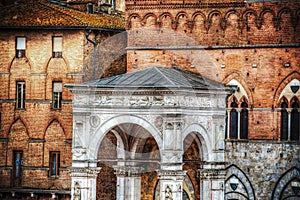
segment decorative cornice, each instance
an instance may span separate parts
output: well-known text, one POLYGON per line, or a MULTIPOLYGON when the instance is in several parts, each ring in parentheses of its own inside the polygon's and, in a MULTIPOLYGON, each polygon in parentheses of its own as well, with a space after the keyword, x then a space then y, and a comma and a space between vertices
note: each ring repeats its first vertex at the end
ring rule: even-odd
POLYGON ((145 4, 145 1, 141 1, 140 5, 139 2, 140 1, 127 1, 126 5, 126 9, 127 11, 132 10, 137 10, 156 9, 189 9, 193 8, 197 9, 210 8, 222 8, 235 7, 233 8, 241 7, 245 7, 246 4, 244 2, 240 2, 220 3, 202 3, 186 4, 188 3, 180 4, 169 3, 155 4, 145 4))

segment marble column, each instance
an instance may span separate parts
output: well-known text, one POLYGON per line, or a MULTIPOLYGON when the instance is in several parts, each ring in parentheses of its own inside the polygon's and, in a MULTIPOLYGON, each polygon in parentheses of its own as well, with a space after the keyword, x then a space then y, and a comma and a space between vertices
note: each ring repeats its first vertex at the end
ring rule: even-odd
POLYGON ((114 166, 116 177, 117 175, 117 199, 120 200, 131 200, 140 199, 141 197, 141 173, 142 169, 141 167, 131 166, 114 166))
POLYGON ((182 200, 182 196, 183 184, 184 176, 186 175, 186 171, 180 170, 176 171, 172 170, 160 170, 158 173, 160 185, 160 200, 182 200))

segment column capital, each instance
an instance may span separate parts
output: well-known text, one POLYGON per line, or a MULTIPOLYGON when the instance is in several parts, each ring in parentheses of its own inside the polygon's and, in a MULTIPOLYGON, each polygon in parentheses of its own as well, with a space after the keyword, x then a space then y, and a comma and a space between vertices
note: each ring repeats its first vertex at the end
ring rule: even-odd
POLYGON ((165 179, 175 180, 173 179, 179 180, 183 180, 185 175, 186 175, 187 172, 184 170, 157 170, 159 179, 164 179, 167 180, 165 179))
POLYGON ((114 170, 115 170, 115 174, 120 177, 139 177, 141 175, 142 171, 144 168, 136 166, 113 166, 114 170))

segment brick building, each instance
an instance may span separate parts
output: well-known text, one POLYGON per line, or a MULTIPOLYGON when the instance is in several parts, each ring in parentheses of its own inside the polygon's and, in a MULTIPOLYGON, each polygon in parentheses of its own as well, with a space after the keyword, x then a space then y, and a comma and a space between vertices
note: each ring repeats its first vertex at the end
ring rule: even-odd
POLYGON ((113 8, 124 10, 123 6, 115 7, 119 2, 60 1, 55 4, 42 1, 34 2, 23 11, 8 12, 1 11, 1 45, 1 110, 1 155, 1 195, 7 198, 23 194, 49 198, 53 192, 60 198, 91 199, 254 199, 299 199, 300 177, 299 112, 300 60, 300 3, 296 1, 218 1, 159 1, 127 0, 125 16, 127 35, 117 34, 108 44, 102 41, 106 38, 120 32, 123 28, 113 8), (20 17, 23 13, 28 15, 28 27, 24 27, 20 17), (114 56, 127 54, 127 72, 121 67, 125 56, 114 56), (18 171, 14 161, 22 161, 22 176, 18 171), (85 12, 107 12, 111 15, 89 14, 85 12), (60 89, 63 83, 74 94, 73 107, 71 93, 66 88, 60 89), (121 75, 89 82, 102 76, 121 75), (62 40, 63 53, 51 50, 60 49, 62 40), (55 13, 42 15, 47 9, 55 13), (37 41, 41 44, 37 46, 31 41, 37 41), (56 99, 62 94, 61 103, 56 99), (223 89, 219 83, 228 86, 223 89), (55 162, 61 165, 53 168, 55 162), (119 50, 125 46, 126 52, 119 50))
MULTIPOLYGON (((114 57, 114 66, 121 66, 108 71, 102 70, 110 68, 97 55, 105 55, 101 49, 99 43, 116 34, 124 31, 124 19, 120 11, 110 9, 110 15, 108 9, 109 4, 105 5, 104 11, 100 11, 101 5, 93 6, 96 8, 89 8, 90 4, 79 1, 69 1, 70 5, 65 2, 39 1, 2 1, 0 13, 1 18, 0 27, 0 80, 1 84, 0 101, 1 122, 0 135, 0 199, 23 198, 50 199, 48 198, 70 199, 71 180, 68 168, 71 164, 72 148, 72 94, 62 86, 67 83, 81 83, 82 81, 125 72, 126 56, 114 57), (94 66, 98 70, 93 70, 94 66)), ((116 50, 119 46, 114 43, 116 50)), ((124 45, 120 41, 118 45, 124 45)))

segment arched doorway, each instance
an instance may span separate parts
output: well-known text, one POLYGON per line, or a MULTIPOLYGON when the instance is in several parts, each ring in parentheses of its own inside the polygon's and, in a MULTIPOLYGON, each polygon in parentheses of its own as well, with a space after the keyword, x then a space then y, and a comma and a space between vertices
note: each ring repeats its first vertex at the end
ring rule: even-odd
POLYGON ((97 200, 108 199, 132 199, 141 198, 146 199, 154 193, 154 189, 157 178, 157 174, 156 172, 159 168, 160 155, 159 148, 153 136, 144 128, 138 124, 130 123, 122 123, 114 127, 107 132, 100 145, 97 158, 98 158, 97 166, 101 168, 100 172, 97 177, 97 200))

